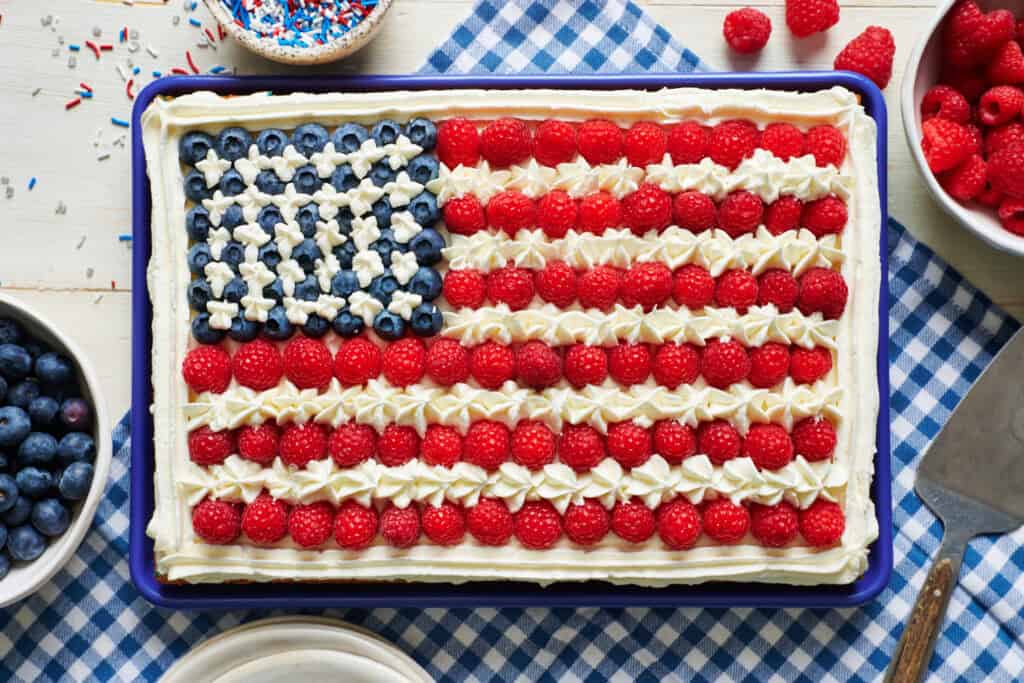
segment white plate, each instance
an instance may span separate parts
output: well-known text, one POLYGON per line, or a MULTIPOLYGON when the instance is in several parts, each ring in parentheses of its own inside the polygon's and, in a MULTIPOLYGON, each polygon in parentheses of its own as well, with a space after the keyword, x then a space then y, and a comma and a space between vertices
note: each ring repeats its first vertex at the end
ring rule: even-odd
POLYGON ((171 667, 160 679, 161 683, 275 683, 301 680, 305 683, 427 683, 433 680, 414 660, 390 643, 367 631, 339 621, 309 617, 284 617, 254 622, 223 633, 197 646, 171 667))

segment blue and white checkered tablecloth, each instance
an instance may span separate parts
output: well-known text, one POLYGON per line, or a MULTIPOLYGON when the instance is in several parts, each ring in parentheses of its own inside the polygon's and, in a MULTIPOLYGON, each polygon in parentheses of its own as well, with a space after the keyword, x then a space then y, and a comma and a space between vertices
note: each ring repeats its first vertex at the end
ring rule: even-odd
MULTIPOLYGON (((861 609, 831 610, 567 609, 345 610, 328 613, 366 627, 398 643, 439 679, 457 681, 693 680, 872 681, 884 671, 941 535, 941 526, 911 491, 916 460, 977 376, 1019 325, 893 221, 889 227, 891 308, 890 312, 896 568, 891 585, 878 599, 861 609)), ((131 585, 127 562, 129 428, 125 418, 116 430, 112 480, 93 527, 71 563, 35 596, 0 612, 0 681, 153 680, 201 639, 268 613, 186 613, 152 608, 131 585)), ((704 66, 632 3, 615 0, 556 4, 529 0, 484 0, 429 59, 424 71, 546 72, 551 71, 690 71, 704 66)), ((1024 669, 1024 532, 973 541, 931 667, 933 681, 1019 681, 1024 669)))

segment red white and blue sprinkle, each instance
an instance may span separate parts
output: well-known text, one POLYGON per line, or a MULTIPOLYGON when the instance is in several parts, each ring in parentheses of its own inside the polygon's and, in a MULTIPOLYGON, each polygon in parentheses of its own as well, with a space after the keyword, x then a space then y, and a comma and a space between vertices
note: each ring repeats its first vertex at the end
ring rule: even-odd
POLYGON ((128 128, 130 125, 129 121, 115 117, 111 117, 111 123, 117 126, 128 128))
POLYGON ((222 4, 230 11, 237 25, 254 33, 263 38, 275 40, 280 46, 304 48, 324 44, 341 37, 359 25, 377 5, 378 0, 221 0, 222 4))

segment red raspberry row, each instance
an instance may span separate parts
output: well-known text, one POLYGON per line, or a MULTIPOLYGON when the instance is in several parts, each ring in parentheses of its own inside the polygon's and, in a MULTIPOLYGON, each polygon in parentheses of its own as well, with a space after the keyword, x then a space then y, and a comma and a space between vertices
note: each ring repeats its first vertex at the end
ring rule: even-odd
POLYGON ((606 192, 596 192, 577 201, 563 190, 553 190, 536 201, 515 190, 502 191, 491 198, 485 208, 474 194, 467 194, 448 200, 443 211, 445 225, 449 232, 461 235, 471 235, 490 227, 513 236, 520 230, 540 228, 551 239, 563 238, 571 229, 581 233, 604 234, 606 230, 624 227, 641 237, 651 230, 661 231, 673 224, 696 233, 718 228, 735 238, 755 232, 762 224, 774 235, 805 227, 818 237, 842 233, 849 216, 845 202, 833 195, 805 203, 792 195, 785 195, 767 206, 757 194, 744 190, 733 191, 717 204, 711 197, 695 190, 672 194, 651 183, 643 183, 637 190, 620 200, 606 192))
POLYGON ((255 545, 272 545, 289 536, 297 546, 308 549, 338 547, 349 550, 362 550, 379 540, 394 548, 409 548, 424 541, 443 546, 458 545, 468 536, 486 546, 504 546, 514 538, 527 549, 542 550, 550 548, 564 536, 576 546, 595 546, 610 533, 629 543, 644 543, 656 534, 669 550, 689 550, 705 535, 716 544, 736 544, 750 536, 754 542, 767 547, 784 547, 800 537, 811 547, 830 547, 839 542, 845 527, 845 516, 840 505, 820 499, 802 511, 785 502, 770 506, 756 504, 738 505, 723 497, 697 505, 682 497, 663 503, 654 511, 637 499, 617 503, 610 512, 594 499, 570 506, 563 516, 547 501, 528 501, 514 514, 501 499, 485 498, 469 509, 445 500, 440 506, 426 505, 401 508, 388 504, 380 511, 349 500, 336 508, 327 502, 291 506, 264 493, 247 506, 206 498, 192 509, 193 533, 208 544, 223 545, 237 542, 242 535, 255 545))
POLYGON ((479 308, 485 305, 505 304, 513 311, 527 309, 537 297, 561 309, 578 302, 585 309, 609 310, 617 303, 630 307, 640 305, 647 311, 673 303, 694 310, 710 306, 734 308, 743 315, 751 305, 774 305, 783 313, 789 313, 795 307, 807 316, 820 311, 826 318, 835 319, 842 315, 848 296, 848 288, 841 274, 826 268, 811 268, 798 279, 783 269, 770 269, 758 277, 743 269, 730 270, 715 278, 702 266, 689 264, 672 271, 664 264, 653 262, 637 263, 626 269, 600 265, 585 271, 577 271, 563 261, 551 261, 538 271, 509 265, 486 274, 473 269, 449 270, 444 276, 443 296, 453 308, 479 308))
POLYGON ((784 160, 812 153, 819 166, 840 165, 846 154, 846 140, 838 129, 827 125, 811 128, 806 133, 788 123, 770 124, 762 130, 749 120, 728 120, 713 126, 707 126, 691 121, 668 125, 661 125, 646 121, 637 122, 625 130, 608 120, 596 119, 577 124, 549 119, 535 126, 517 118, 503 118, 484 124, 459 117, 444 122, 438 129, 437 155, 451 169, 459 165, 476 166, 482 159, 497 169, 526 161, 532 156, 542 165, 553 166, 574 160, 578 154, 591 164, 612 164, 624 157, 631 166, 642 167, 661 162, 667 153, 675 164, 697 163, 706 158, 733 169, 759 147, 784 160))

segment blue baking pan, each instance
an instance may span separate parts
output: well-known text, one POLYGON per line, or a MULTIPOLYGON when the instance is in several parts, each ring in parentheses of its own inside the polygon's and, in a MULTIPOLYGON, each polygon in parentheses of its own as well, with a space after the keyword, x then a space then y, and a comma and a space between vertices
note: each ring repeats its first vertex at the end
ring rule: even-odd
MULTIPOLYGON (((589 606, 808 607, 847 607, 862 604, 877 596, 889 581, 892 569, 892 523, 888 373, 888 290, 884 278, 879 301, 878 382, 882 404, 877 425, 877 450, 872 494, 879 523, 879 538, 870 546, 868 571, 852 585, 807 587, 721 583, 659 588, 618 586, 597 582, 556 584, 548 587, 513 582, 474 582, 461 585, 380 583, 342 584, 302 584, 164 585, 155 579, 153 543, 144 533, 154 507, 153 477, 154 473, 151 368, 151 302, 145 278, 150 252, 150 190, 141 138, 140 115, 155 98, 205 90, 228 94, 243 94, 260 91, 289 92, 328 92, 478 88, 493 89, 540 88, 577 89, 658 89, 667 87, 756 88, 813 91, 841 85, 859 94, 866 110, 878 125, 878 168, 883 227, 886 223, 887 117, 882 93, 866 78, 846 72, 789 72, 768 74, 754 73, 506 77, 498 76, 382 76, 297 78, 193 76, 161 79, 149 85, 136 98, 132 116, 133 269, 132 426, 130 522, 130 564, 132 580, 145 597, 159 606, 187 609, 209 609, 371 607, 589 606)), ((879 253, 883 273, 887 272, 886 234, 883 228, 879 253)))

